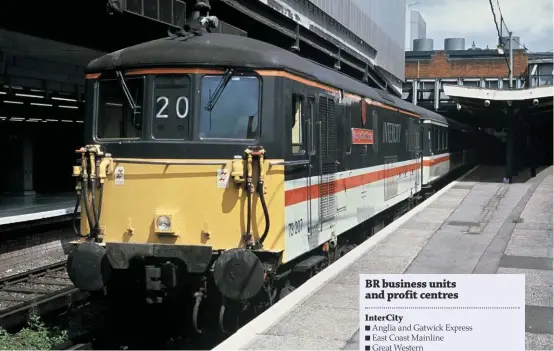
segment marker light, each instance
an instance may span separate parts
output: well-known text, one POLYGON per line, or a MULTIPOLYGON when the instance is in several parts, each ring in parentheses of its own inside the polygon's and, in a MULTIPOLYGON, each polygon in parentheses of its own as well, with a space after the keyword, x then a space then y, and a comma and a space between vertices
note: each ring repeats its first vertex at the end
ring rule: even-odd
POLYGON ((171 221, 169 217, 164 215, 157 217, 156 223, 157 229, 163 231, 167 231, 170 229, 171 225, 171 221))

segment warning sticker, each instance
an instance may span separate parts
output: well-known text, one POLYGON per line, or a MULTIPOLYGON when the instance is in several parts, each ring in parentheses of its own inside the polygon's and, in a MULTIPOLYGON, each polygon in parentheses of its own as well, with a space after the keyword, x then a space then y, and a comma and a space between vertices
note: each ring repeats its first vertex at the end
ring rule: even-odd
POLYGON ((219 169, 217 173, 217 188, 227 188, 230 173, 228 169, 219 169))
POLYGON ((124 185, 124 168, 121 166, 119 166, 115 168, 115 185, 124 185))

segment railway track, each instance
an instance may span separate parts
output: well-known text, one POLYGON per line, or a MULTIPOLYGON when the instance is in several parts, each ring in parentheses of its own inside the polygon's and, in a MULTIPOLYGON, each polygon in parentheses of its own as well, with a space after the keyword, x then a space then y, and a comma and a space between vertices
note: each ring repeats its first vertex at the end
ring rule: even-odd
POLYGON ((35 308, 40 316, 41 315, 61 309, 73 303, 87 298, 87 294, 79 291, 70 281, 65 268, 65 261, 61 261, 56 263, 0 279, 0 324, 5 330, 22 324, 27 321, 29 309, 35 308))

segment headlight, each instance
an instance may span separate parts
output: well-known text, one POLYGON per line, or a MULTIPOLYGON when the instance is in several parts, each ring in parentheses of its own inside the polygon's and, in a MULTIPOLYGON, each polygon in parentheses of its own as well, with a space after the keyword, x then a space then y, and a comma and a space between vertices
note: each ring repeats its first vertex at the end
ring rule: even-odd
POLYGON ((166 231, 170 229, 171 227, 171 221, 169 217, 167 216, 162 215, 157 218, 156 225, 159 230, 166 231))

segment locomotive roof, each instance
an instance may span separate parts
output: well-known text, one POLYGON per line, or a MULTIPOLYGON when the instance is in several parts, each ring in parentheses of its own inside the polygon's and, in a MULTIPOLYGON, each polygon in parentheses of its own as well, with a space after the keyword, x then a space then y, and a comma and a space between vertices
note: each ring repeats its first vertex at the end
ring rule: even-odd
POLYGON ((134 45, 100 57, 90 62, 86 69, 86 73, 99 72, 106 70, 152 67, 201 66, 216 66, 245 67, 263 69, 285 69, 305 76, 326 84, 385 103, 387 103, 374 89, 343 74, 308 60, 298 55, 271 44, 250 38, 235 35, 216 33, 209 33, 187 39, 182 37, 168 37, 134 45))
POLYGON ((167 37, 131 46, 102 56, 90 62, 86 69, 86 73, 94 73, 108 70, 153 67, 202 66, 243 67, 262 69, 283 69, 299 74, 340 89, 409 111, 417 113, 428 119, 451 125, 451 121, 438 114, 407 102, 386 92, 372 88, 365 84, 349 77, 344 74, 330 69, 277 46, 251 38, 234 35, 217 33, 209 33, 190 37, 167 37))

